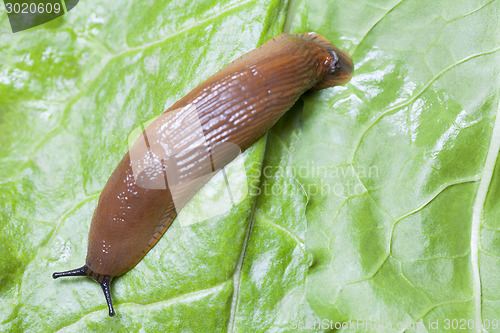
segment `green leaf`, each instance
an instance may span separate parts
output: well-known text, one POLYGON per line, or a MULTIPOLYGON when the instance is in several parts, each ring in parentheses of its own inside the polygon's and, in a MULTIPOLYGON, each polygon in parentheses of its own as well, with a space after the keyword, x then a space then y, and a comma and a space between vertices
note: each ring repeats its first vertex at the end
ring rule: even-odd
POLYGON ((360 323, 343 331, 378 331, 359 324, 390 322, 394 328, 383 331, 426 331, 431 323, 438 323, 437 331, 448 331, 445 320, 466 320, 466 331, 479 332, 477 325, 483 320, 487 332, 500 332, 500 165, 497 161, 500 146, 498 1, 401 1, 275 1, 80 2, 70 13, 38 27, 12 35, 6 15, 0 15, 0 197, 0 302, 0 328, 4 331, 125 331, 196 332, 325 331, 343 322, 360 323), (206 204, 223 199, 223 177, 218 173, 188 204, 161 240, 134 269, 113 281, 112 290, 117 316, 109 319, 100 286, 86 277, 52 281, 51 273, 81 266, 85 261, 89 223, 101 189, 127 149, 127 139, 136 127, 155 117, 221 67, 281 32, 317 31, 353 56, 355 75, 348 85, 305 94, 274 128, 241 156, 247 175, 240 174, 234 162, 225 170, 248 192, 243 201, 222 214, 208 212, 206 204), (421 321, 425 328, 410 323, 421 321))

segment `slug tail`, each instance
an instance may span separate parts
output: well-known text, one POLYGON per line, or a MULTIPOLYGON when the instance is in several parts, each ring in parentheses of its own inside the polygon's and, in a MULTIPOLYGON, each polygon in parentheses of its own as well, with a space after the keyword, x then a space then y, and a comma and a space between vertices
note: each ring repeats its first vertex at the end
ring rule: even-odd
POLYGON ((353 64, 350 55, 334 46, 328 39, 323 36, 313 32, 301 34, 294 34, 294 36, 310 41, 318 45, 329 53, 330 55, 335 61, 331 62, 333 66, 328 72, 316 85, 312 87, 312 90, 318 90, 347 83, 351 79, 353 71, 353 64))
POLYGON ((108 306, 109 312, 109 316, 111 317, 115 316, 115 312, 113 306, 111 296, 111 290, 110 285, 112 278, 111 276, 98 274, 95 273, 90 270, 87 265, 85 265, 79 268, 67 271, 61 272, 56 272, 52 274, 52 278, 56 279, 60 277, 83 276, 87 276, 91 277, 98 282, 101 286, 108 306))

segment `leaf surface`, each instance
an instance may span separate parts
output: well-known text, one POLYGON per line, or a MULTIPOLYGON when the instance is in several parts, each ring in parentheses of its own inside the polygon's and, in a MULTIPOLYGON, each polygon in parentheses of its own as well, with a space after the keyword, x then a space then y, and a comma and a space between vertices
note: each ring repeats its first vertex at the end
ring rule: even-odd
MULTIPOLYGON (((500 164, 498 160, 500 137, 498 74, 499 52, 498 1, 338 1, 300 0, 288 2, 274 1, 156 1, 147 5, 140 2, 80 2, 71 12, 47 24, 12 35, 6 15, 0 18, 0 161, 0 243, 0 328, 9 331, 126 331, 245 332, 322 331, 337 323, 352 321, 392 322, 392 331, 424 332, 430 323, 439 320, 439 331, 446 331, 446 319, 469 320, 465 331, 477 331, 481 319, 487 332, 500 331, 492 322, 500 319, 500 164), (206 220, 207 204, 221 199, 224 180, 219 172, 188 204, 161 240, 133 270, 112 282, 113 297, 118 316, 109 319, 100 286, 86 277, 52 281, 51 272, 80 267, 85 261, 89 225, 100 191, 127 148, 127 136, 138 126, 156 116, 227 63, 282 32, 316 31, 353 56, 355 75, 347 85, 307 94, 263 137, 242 155, 246 177, 235 171, 235 162, 227 170, 249 191, 244 200, 230 210, 206 220), (422 320, 425 328, 410 324, 422 320)), ((356 325, 342 331, 377 331, 356 325)))

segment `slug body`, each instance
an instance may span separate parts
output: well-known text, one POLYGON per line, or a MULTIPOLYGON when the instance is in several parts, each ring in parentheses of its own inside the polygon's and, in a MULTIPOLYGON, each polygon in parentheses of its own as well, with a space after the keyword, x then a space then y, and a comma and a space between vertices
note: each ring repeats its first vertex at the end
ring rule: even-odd
POLYGON ((315 33, 292 35, 282 34, 229 64, 197 87, 176 103, 148 126, 127 152, 110 177, 101 194, 91 222, 86 263, 83 267, 68 272, 54 273, 53 277, 87 275, 93 278, 101 284, 108 303, 110 316, 114 315, 109 285, 112 278, 126 273, 138 263, 163 235, 186 202, 208 181, 213 173, 227 164, 264 134, 298 99, 306 91, 346 83, 352 75, 352 62, 347 54, 337 49, 325 38, 315 33))

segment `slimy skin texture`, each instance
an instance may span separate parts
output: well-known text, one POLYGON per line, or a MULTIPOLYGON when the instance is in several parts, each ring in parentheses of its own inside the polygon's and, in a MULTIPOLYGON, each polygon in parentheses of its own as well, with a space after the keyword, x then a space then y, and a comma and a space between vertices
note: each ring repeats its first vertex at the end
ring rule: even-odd
POLYGON ((186 202, 208 181, 213 173, 223 167, 251 145, 277 122, 307 90, 316 90, 348 82, 351 77, 353 68, 350 56, 335 48, 326 38, 314 33, 290 35, 283 33, 229 64, 197 87, 176 103, 149 125, 124 156, 108 180, 101 194, 91 222, 86 263, 83 267, 71 271, 53 274, 54 278, 65 276, 88 275, 101 284, 108 303, 110 316, 114 315, 110 294, 110 282, 113 277, 122 275, 134 267, 158 241, 168 228, 186 202))

